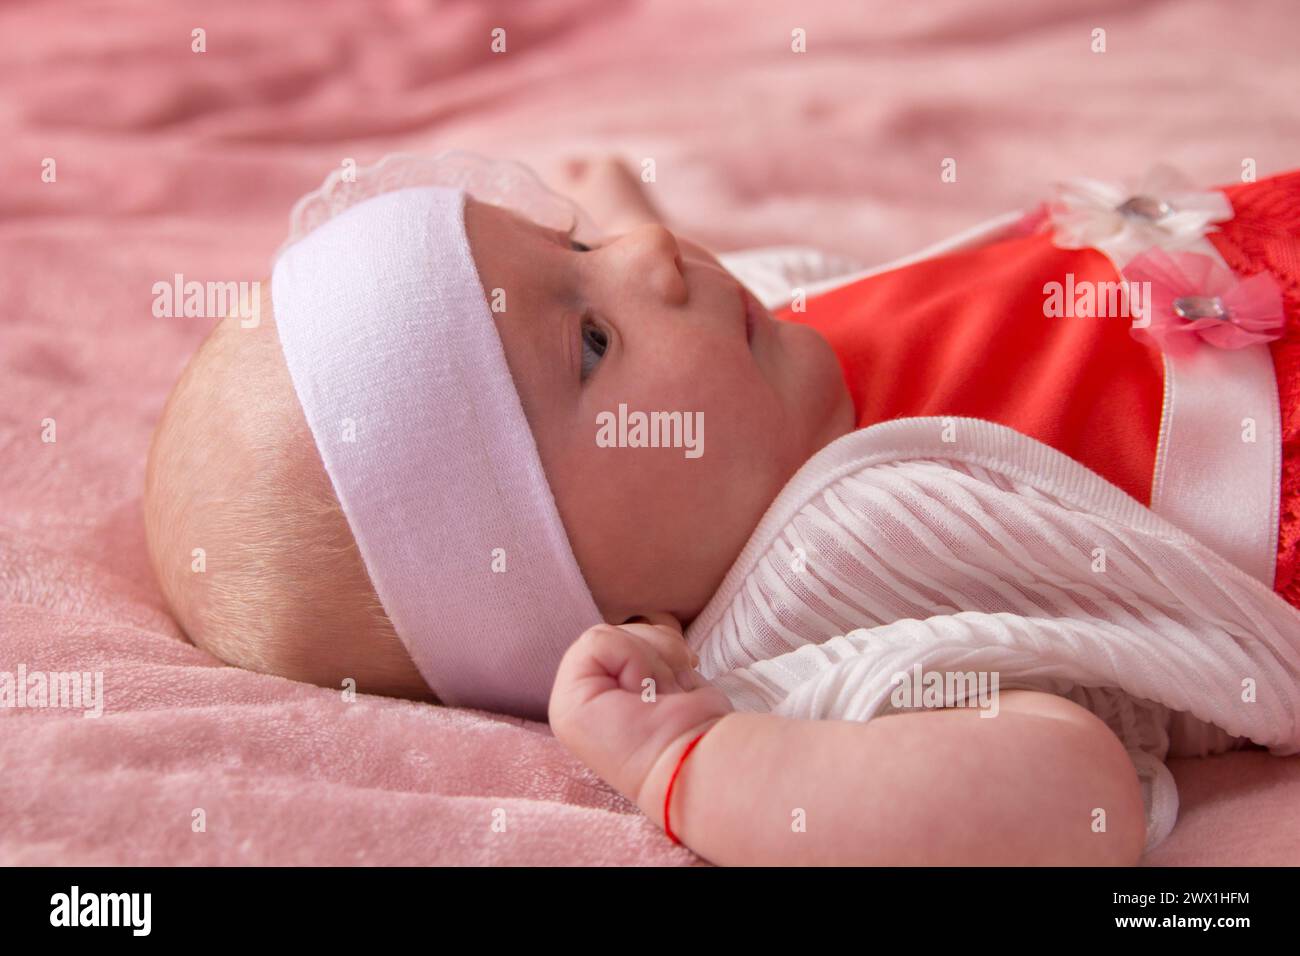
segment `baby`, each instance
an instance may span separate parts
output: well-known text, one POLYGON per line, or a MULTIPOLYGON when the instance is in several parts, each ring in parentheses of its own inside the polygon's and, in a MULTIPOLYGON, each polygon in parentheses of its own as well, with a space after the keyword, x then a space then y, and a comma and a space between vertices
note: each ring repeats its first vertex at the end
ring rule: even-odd
MULTIPOLYGON (((864 346, 844 329, 864 305, 833 292, 777 319, 711 253, 666 229, 632 175, 616 162, 589 163, 568 189, 602 220, 606 238, 591 242, 490 201, 464 179, 380 193, 326 215, 283 250, 256 328, 225 319, 196 353, 167 402, 150 454, 145 494, 149 549, 168 604, 192 641, 233 665, 333 687, 351 678, 362 691, 542 717, 566 746, 671 835, 716 864, 1129 864, 1143 853, 1148 809, 1129 745, 1081 699, 1020 685, 1000 692, 995 720, 967 706, 901 708, 886 720, 798 718, 752 703, 781 682, 744 641, 764 612, 717 623, 756 594, 742 568, 785 498, 807 485, 808 470, 875 423, 933 414, 988 419, 1028 459, 1087 473, 1064 484, 1096 483, 1099 513, 1158 497, 1148 478, 1162 427, 1158 401, 1143 391, 1162 366, 1158 349, 1108 332, 1101 346, 1056 339, 1025 360, 1020 393, 1001 378, 971 387, 970 361, 944 359, 932 333, 864 346), (707 426, 707 453, 597 441, 598 423, 617 409, 699 416, 707 426), (1111 421, 1089 363, 1112 362, 1108 393, 1136 403, 1124 423, 1111 421), (686 643, 681 625, 708 618, 708 633, 686 643), (1086 397, 1076 408, 1057 389, 1086 397)), ((885 588, 864 580, 838 584, 780 646, 830 654, 859 614, 906 629, 942 604, 977 647, 1010 630, 1049 627, 1006 596, 942 595, 949 577, 882 612, 885 588), (1007 624, 1012 609, 1036 624, 1007 624)), ((1086 636, 1127 614, 1138 638, 1157 617, 1189 635, 1198 580, 1165 581, 1142 591, 1137 570, 1123 584, 1078 584, 1064 639, 1086 636)), ((1123 512, 1135 530, 1109 553, 1142 563, 1146 538, 1237 586, 1246 576, 1151 516, 1123 512)), ((1215 606, 1216 633, 1239 635, 1238 621, 1294 623, 1291 606, 1254 581, 1215 606)), ((946 268, 921 277, 941 310, 943 282, 968 302, 977 271, 1004 295, 1009 275, 953 247, 946 268)), ((843 540, 821 536, 824 569, 857 547, 881 560, 897 540, 883 511, 843 540)), ((989 475, 1001 459, 987 453, 960 466, 961 478, 1075 516, 1067 498, 989 475)), ((1003 262, 1048 255, 1041 219, 1015 222, 997 237, 1003 262)), ((888 285, 868 277, 873 314, 903 314, 888 285)), ((1024 581, 1009 588, 1041 610, 1046 591, 1024 581)), ((772 614, 815 600, 797 583, 772 614)), ((1091 248, 1073 254, 1082 273, 1104 261, 1091 248)), ((1032 343, 1036 328, 1009 320, 1002 330, 1032 343)))

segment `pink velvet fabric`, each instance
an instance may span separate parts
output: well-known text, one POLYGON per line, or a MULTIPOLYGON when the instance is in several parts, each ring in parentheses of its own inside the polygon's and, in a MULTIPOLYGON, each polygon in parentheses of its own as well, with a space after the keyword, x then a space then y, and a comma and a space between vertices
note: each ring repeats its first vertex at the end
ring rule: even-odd
MULTIPOLYGON (((389 150, 464 147, 532 162, 545 173, 563 156, 609 150, 656 159, 655 196, 684 232, 720 249, 809 242, 873 263, 906 252, 993 214, 1037 202, 1050 178, 1074 173, 1117 178, 1166 159, 1203 182, 1231 181, 1250 157, 1264 174, 1296 166, 1300 132, 1289 117, 1300 70, 1286 30, 1288 2, 1056 3, 947 0, 929 4, 641 3, 571 0, 541 4, 86 2, 66 1, 0 7, 0 529, 0 669, 103 671, 106 715, 92 721, 67 710, 0 710, 0 863, 213 863, 688 864, 695 861, 560 747, 543 724, 365 696, 348 704, 335 692, 229 668, 187 643, 165 610, 144 556, 140 495, 146 446, 166 393, 211 321, 152 317, 152 283, 180 274, 196 280, 264 280, 292 202, 348 157, 370 163, 389 150), (1088 51, 1093 27, 1107 30, 1107 53, 1088 51), (507 53, 490 52, 492 28, 506 28, 507 53), (943 158, 957 159, 957 183, 939 181, 943 158), (807 53, 790 52, 792 29, 807 30, 807 53), (205 29, 207 53, 191 53, 192 29, 205 29), (40 442, 44 418, 56 420, 57 442, 40 442), (44 158, 56 160, 57 182, 41 182, 44 158)), ((1179 825, 1151 864, 1300 863, 1300 761, 1250 753, 1174 764, 1184 802, 1179 825)))

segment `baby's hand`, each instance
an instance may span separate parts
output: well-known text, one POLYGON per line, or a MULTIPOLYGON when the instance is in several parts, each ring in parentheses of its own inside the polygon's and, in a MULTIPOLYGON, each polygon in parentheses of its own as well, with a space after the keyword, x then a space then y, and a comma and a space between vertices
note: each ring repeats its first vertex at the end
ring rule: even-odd
POLYGON ((685 734, 733 711, 725 693, 704 683, 692 669, 690 652, 677 621, 669 615, 655 615, 655 624, 598 625, 589 629, 569 648, 559 667, 549 704, 549 720, 553 732, 568 749, 629 799, 636 801, 647 776, 661 754, 685 734))
POLYGON ((592 158, 573 158, 562 163, 555 178, 555 187, 579 204, 607 234, 617 235, 648 223, 662 223, 662 217, 650 199, 641 180, 625 162, 614 155, 592 158))

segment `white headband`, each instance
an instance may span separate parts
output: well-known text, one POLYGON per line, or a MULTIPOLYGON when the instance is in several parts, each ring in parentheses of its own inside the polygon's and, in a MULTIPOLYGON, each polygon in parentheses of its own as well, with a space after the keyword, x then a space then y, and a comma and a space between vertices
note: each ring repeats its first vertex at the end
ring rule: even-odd
POLYGON ((419 187, 384 193, 345 210, 282 251, 272 273, 272 294, 280 343, 302 408, 377 595, 422 676, 443 702, 544 720, 555 671, 568 645, 601 618, 572 551, 510 373, 477 271, 464 224, 465 193, 457 188, 419 187))

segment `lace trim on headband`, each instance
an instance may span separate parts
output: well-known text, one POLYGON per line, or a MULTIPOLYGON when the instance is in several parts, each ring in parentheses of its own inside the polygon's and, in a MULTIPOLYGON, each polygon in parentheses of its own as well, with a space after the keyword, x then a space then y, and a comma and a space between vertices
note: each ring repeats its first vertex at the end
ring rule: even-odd
POLYGON ((545 227, 570 231, 580 241, 597 239, 601 233, 587 213, 573 201, 546 186, 531 168, 517 161, 492 159, 467 150, 449 150, 433 155, 390 153, 372 165, 356 167, 346 166, 333 170, 319 187, 300 198, 291 211, 288 237, 276 252, 276 256, 321 225, 360 202, 391 191, 409 187, 440 186, 462 189, 476 200, 510 209, 545 227))

